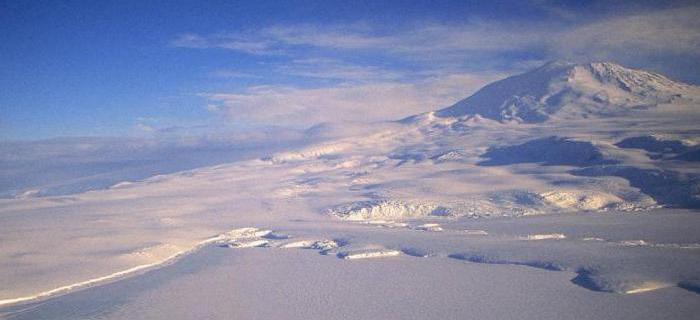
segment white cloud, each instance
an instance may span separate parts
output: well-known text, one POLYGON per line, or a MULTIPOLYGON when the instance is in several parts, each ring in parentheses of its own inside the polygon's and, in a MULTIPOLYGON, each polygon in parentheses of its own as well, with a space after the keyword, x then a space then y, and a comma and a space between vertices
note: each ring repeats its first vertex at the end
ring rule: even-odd
POLYGON ((355 24, 347 25, 324 26, 308 25, 274 26, 262 30, 262 36, 291 45, 305 45, 325 48, 348 49, 354 49, 383 48, 393 43, 395 38, 392 36, 385 37, 374 35, 375 31, 369 28, 355 24))
POLYGON ((258 34, 240 33, 242 34, 216 34, 207 36, 203 36, 195 33, 186 33, 177 37, 169 43, 174 47, 199 49, 216 48, 225 49, 253 54, 263 55, 272 54, 283 54, 283 52, 275 48, 276 44, 274 41, 266 39, 258 34))
POLYGON ((199 35, 192 33, 186 33, 179 36, 170 43, 173 47, 194 48, 209 48, 209 41, 205 38, 199 35))
MULTIPOLYGON (((289 54, 292 48, 303 47, 338 50, 351 52, 360 50, 393 55, 397 58, 439 61, 449 60, 456 61, 467 59, 466 53, 474 52, 544 51, 550 58, 576 56, 599 58, 600 54, 618 56, 669 53, 700 56, 700 9, 693 6, 637 13, 613 15, 586 21, 535 21, 527 22, 490 21, 471 18, 460 24, 422 23, 389 33, 383 29, 361 24, 335 25, 303 25, 271 26, 256 32, 245 32, 234 34, 204 36, 193 34, 184 34, 171 43, 175 46, 197 48, 215 47, 256 54, 289 54)), ((558 15, 570 16, 574 13, 557 8, 558 15)))
POLYGON ((150 133, 155 131, 156 130, 154 127, 144 123, 140 122, 135 125, 137 130, 142 131, 140 132, 150 133))
POLYGON ((263 86, 253 87, 242 93, 218 93, 206 95, 211 103, 207 109, 223 114, 234 122, 261 124, 273 124, 285 126, 308 126, 322 122, 358 121, 363 122, 389 120, 393 120, 419 113, 433 110, 447 106, 466 96, 487 83, 500 77, 495 75, 465 74, 454 74, 412 83, 400 83, 384 82, 309 89, 280 86, 263 86))
POLYGON ((619 17, 612 19, 599 21, 577 27, 560 33, 558 38, 551 41, 548 45, 557 55, 586 57, 596 59, 623 58, 630 55, 635 56, 645 55, 656 56, 674 54, 700 56, 700 8, 692 7, 684 7, 619 17))
POLYGON ((380 29, 355 24, 330 26, 322 25, 303 25, 271 26, 256 32, 233 33, 204 36, 191 33, 183 34, 170 43, 175 47, 196 48, 222 48, 252 54, 289 54, 292 48, 310 48, 355 51, 368 51, 400 55, 409 58, 440 58, 445 54, 451 55, 456 52, 473 51, 499 51, 520 49, 530 44, 541 42, 539 31, 533 30, 533 26, 508 26, 501 24, 490 24, 481 22, 459 25, 423 24, 394 33, 382 35, 380 29))
POLYGON ((279 73, 288 75, 312 78, 342 80, 354 82, 369 81, 398 80, 406 76, 405 72, 387 69, 374 66, 366 66, 348 63, 341 60, 328 58, 306 58, 302 59, 296 59, 289 63, 277 67, 275 71, 279 73))
POLYGON ((208 75, 215 78, 228 78, 251 79, 258 79, 262 76, 250 72, 246 72, 230 69, 221 69, 212 72, 208 75))

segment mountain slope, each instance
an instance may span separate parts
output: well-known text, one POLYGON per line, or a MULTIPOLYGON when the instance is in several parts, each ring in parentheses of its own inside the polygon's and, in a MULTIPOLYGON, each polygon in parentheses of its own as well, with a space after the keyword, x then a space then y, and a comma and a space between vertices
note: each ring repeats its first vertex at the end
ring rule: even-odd
POLYGON ((477 114, 493 120, 533 123, 546 121, 552 118, 582 118, 623 115, 632 110, 652 108, 664 104, 679 102, 697 101, 699 91, 697 87, 673 81, 661 75, 640 70, 629 69, 616 64, 607 62, 583 64, 575 64, 557 61, 549 63, 532 71, 498 81, 486 86, 471 96, 447 108, 437 111, 439 117, 458 117, 477 114))

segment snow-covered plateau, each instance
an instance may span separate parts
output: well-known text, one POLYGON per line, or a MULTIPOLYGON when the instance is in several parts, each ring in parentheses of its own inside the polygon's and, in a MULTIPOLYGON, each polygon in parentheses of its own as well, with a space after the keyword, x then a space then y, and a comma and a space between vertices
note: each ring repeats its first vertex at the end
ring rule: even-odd
POLYGON ((248 160, 188 170, 71 195, 32 197, 37 191, 12 199, 0 199, 0 318, 15 319, 237 318, 346 319, 429 318, 646 319, 693 318, 700 314, 700 148, 700 89, 656 74, 608 63, 575 64, 554 61, 532 71, 497 81, 450 107, 388 123, 368 124, 361 132, 248 160))

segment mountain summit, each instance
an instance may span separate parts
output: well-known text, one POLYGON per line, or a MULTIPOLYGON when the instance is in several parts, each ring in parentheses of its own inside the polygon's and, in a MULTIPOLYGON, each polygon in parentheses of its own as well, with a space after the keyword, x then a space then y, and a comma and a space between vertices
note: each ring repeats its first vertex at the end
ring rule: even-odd
POLYGON ((442 117, 456 117, 478 114, 486 118, 506 122, 511 121, 531 123, 541 122, 554 118, 572 119, 605 116, 622 115, 632 110, 652 108, 658 105, 697 99, 699 91, 697 87, 673 81, 661 75, 645 71, 626 68, 613 63, 605 62, 582 64, 554 61, 529 72, 511 77, 489 84, 471 96, 447 108, 437 111, 436 115, 442 117))

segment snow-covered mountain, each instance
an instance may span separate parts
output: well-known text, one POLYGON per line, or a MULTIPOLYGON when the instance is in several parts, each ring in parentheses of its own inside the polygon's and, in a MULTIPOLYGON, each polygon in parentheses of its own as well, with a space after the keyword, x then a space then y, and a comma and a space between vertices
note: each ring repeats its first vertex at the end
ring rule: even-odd
POLYGON ((447 257, 466 262, 506 264, 577 273, 569 282, 597 292, 637 293, 675 286, 699 293, 700 217, 692 209, 700 208, 700 137, 697 87, 675 82, 662 76, 609 63, 581 64, 551 63, 533 71, 496 82, 449 108, 388 124, 324 124, 309 129, 304 136, 323 136, 326 140, 253 159, 158 176, 144 180, 119 183, 108 189, 63 196, 0 200, 2 246, 0 250, 0 306, 39 299, 163 264, 211 243, 234 249, 265 245, 270 250, 299 247, 317 250, 324 256, 346 259, 381 258, 404 255, 426 257, 447 257), (651 214, 628 214, 642 209, 651 214))
POLYGON ((456 117, 478 114, 486 118, 501 121, 512 121, 532 123, 546 121, 551 118, 560 118, 569 119, 625 115, 634 110, 653 108, 665 104, 680 102, 698 101, 699 91, 697 87, 673 81, 661 75, 645 71, 631 69, 609 62, 577 64, 555 61, 529 72, 504 79, 486 86, 471 96, 447 108, 438 111, 437 115, 443 117, 456 117))

